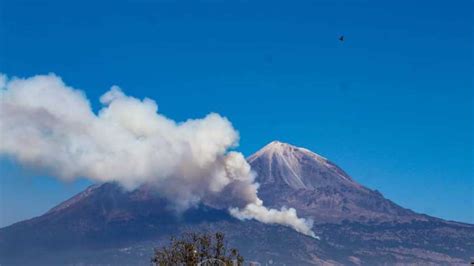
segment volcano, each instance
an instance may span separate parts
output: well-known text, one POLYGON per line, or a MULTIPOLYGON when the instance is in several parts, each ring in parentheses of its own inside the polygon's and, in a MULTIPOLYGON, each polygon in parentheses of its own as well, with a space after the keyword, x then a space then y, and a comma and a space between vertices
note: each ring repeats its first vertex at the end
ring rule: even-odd
POLYGON ((316 223, 338 223, 344 220, 366 222, 400 222, 417 220, 422 221, 430 220, 427 216, 417 214, 410 210, 401 207, 386 199, 377 191, 371 190, 357 183, 339 167, 325 158, 306 149, 275 141, 248 158, 253 170, 258 173, 257 179, 260 184, 259 195, 268 206, 292 206, 303 216, 312 217, 316 223))
POLYGON ((358 183, 339 167, 324 157, 306 149, 280 142, 274 141, 247 158, 257 176, 260 186, 258 194, 266 206, 279 208, 283 206, 296 208, 300 217, 311 217, 315 223, 314 230, 320 240, 300 234, 285 226, 264 224, 253 220, 241 221, 229 215, 227 211, 203 203, 182 213, 176 213, 167 201, 145 185, 133 191, 125 191, 118 184, 108 183, 94 185, 60 204, 41 216, 0 229, 0 265, 87 265, 91 264, 130 265, 149 265, 154 248, 164 244, 172 236, 189 231, 223 231, 230 244, 238 248, 247 260, 276 265, 322 265, 439 264, 465 265, 474 258, 474 225, 444 220, 415 212, 402 207, 387 199, 380 193, 358 183))

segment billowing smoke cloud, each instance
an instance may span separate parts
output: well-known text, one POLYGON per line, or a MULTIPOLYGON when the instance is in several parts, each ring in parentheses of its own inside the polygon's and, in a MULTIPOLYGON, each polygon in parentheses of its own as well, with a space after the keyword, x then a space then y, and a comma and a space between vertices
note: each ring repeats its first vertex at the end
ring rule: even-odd
POLYGON ((158 107, 155 101, 146 98, 141 100, 126 95, 115 85, 99 99, 103 108, 96 114, 92 111, 89 101, 83 93, 65 85, 61 79, 53 74, 22 79, 16 78, 10 79, 0 74, 0 154, 11 156, 23 164, 43 168, 64 180, 85 177, 97 182, 114 181, 131 190, 143 185, 152 186, 178 208, 183 210, 205 200, 229 209, 232 215, 240 219, 255 219, 264 223, 274 223, 288 226, 304 234, 313 236, 311 221, 298 217, 294 209, 267 209, 257 195, 258 184, 254 182, 255 176, 242 154, 229 150, 238 144, 238 133, 227 119, 213 112, 202 119, 192 119, 178 123, 158 113, 158 107))

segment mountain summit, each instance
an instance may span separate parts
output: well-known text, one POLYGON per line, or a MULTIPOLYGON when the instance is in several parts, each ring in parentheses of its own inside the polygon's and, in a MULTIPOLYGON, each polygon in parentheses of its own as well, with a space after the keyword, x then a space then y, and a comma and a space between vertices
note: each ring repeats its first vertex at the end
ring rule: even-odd
POLYGON ((398 221, 427 220, 426 216, 420 215, 401 207, 386 199, 378 192, 367 188, 359 184, 340 168, 326 158, 306 149, 277 141, 273 141, 248 158, 253 170, 258 173, 257 180, 260 184, 259 195, 268 206, 285 206, 297 208, 303 216, 312 216, 316 223, 339 222, 344 220, 371 222, 398 221))
POLYGON ((246 259, 265 263, 271 261, 273 265, 353 265, 434 264, 465 265, 474 258, 474 225, 447 221, 414 212, 399 206, 386 198, 380 193, 358 183, 340 168, 326 158, 306 149, 274 141, 248 158, 260 184, 258 194, 267 206, 279 208, 283 206, 296 208, 299 216, 313 219, 316 224, 313 229, 322 240, 316 240, 279 225, 264 224, 253 220, 241 221, 229 215, 227 211, 203 204, 179 214, 169 209, 167 201, 149 187, 143 186, 133 191, 125 191, 119 185, 112 183, 93 185, 77 195, 53 208, 44 215, 0 229, 0 265, 28 265, 33 261, 35 265, 88 265, 92 264, 123 265, 148 265, 154 247, 162 245, 170 237, 188 231, 223 231, 231 244, 239 249, 246 259))
POLYGON ((260 173, 258 180, 261 185, 271 185, 286 186, 294 190, 303 189, 314 189, 334 184, 356 187, 361 187, 356 183, 343 171, 325 158, 309 150, 277 141, 273 141, 251 156, 248 159, 254 170, 260 173))

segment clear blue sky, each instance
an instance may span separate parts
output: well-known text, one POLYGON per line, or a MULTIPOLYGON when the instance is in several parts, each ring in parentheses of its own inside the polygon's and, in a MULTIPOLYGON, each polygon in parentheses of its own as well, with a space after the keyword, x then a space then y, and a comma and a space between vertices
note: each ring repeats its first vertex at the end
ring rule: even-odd
MULTIPOLYGON (((473 114, 473 2, 469 0, 451 1, 371 1, 367 0, 335 1, 196 1, 41 1, 1 0, 0 5, 0 71, 9 75, 22 77, 53 72, 62 77, 68 85, 84 90, 97 109, 99 96, 115 84, 123 88, 126 93, 140 98, 148 97, 156 100, 162 113, 176 120, 201 117, 210 112, 217 112, 229 118, 241 134, 241 151, 248 155, 275 139, 308 148, 336 162, 360 183, 382 192, 387 198, 416 211, 448 219, 474 223, 473 114), (337 40, 342 33, 347 39, 342 43, 337 40)), ((0 226, 40 214, 88 185, 87 180, 65 184, 43 174, 23 168, 4 158, 0 162, 0 226)))

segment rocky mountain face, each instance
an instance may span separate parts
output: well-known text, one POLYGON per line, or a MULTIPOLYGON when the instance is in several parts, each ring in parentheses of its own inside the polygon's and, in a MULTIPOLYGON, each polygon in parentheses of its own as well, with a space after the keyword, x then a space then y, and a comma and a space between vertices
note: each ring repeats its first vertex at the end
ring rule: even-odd
POLYGON ((187 231, 223 231, 230 244, 239 248, 247 260, 276 265, 353 265, 434 264, 466 265, 470 260, 474 260, 474 225, 447 221, 419 214, 399 206, 382 196, 379 192, 368 189, 356 182, 337 166, 326 159, 306 149, 279 142, 272 142, 247 159, 258 174, 259 195, 267 205, 277 207, 286 206, 296 208, 300 216, 313 218, 316 223, 314 230, 321 240, 310 238, 283 226, 263 224, 255 221, 240 221, 230 216, 227 211, 201 205, 179 214, 172 210, 166 201, 146 186, 130 192, 110 183, 92 186, 41 216, 0 229, 0 265, 72 265, 148 265, 154 248, 163 244, 172 236, 187 231))
POLYGON ((386 199, 379 192, 371 190, 357 183, 340 168, 325 158, 306 149, 275 141, 248 158, 253 170, 258 173, 257 179, 260 184, 259 195, 267 205, 276 207, 281 206, 290 206, 295 208, 304 216, 312 216, 316 223, 341 222, 345 220, 364 222, 406 222, 415 220, 426 221, 431 218, 417 214, 410 210, 401 207, 386 199))

